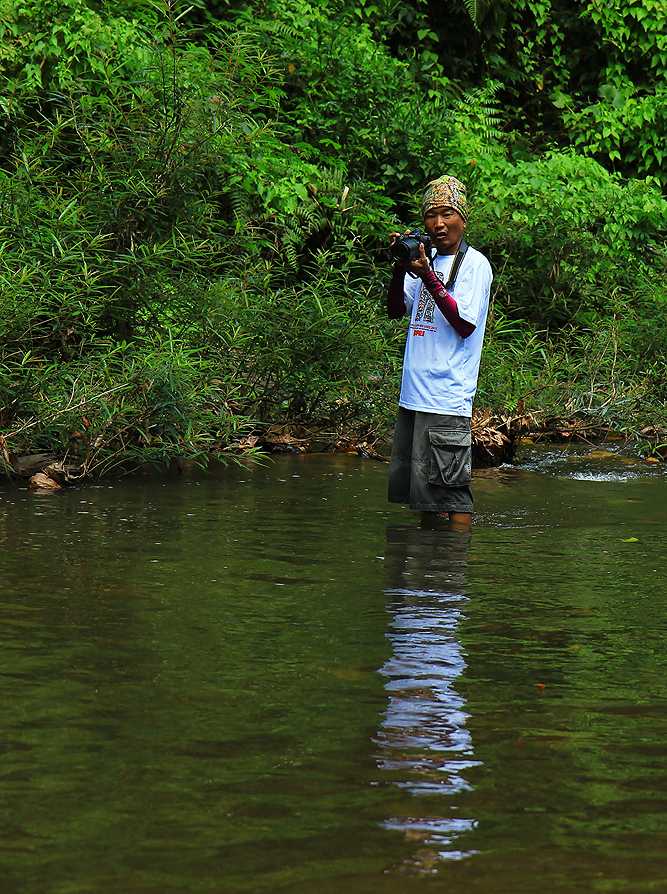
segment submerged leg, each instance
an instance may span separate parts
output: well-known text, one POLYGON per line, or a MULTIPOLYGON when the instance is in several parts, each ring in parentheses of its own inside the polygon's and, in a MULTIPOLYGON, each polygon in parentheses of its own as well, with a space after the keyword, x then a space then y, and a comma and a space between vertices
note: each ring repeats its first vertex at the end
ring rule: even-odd
POLYGON ((449 520, 450 526, 453 530, 468 531, 472 528, 472 513, 460 512, 449 512, 449 520))
POLYGON ((421 512, 421 525, 426 528, 448 526, 451 530, 460 531, 470 531, 472 526, 472 513, 458 512, 421 512))

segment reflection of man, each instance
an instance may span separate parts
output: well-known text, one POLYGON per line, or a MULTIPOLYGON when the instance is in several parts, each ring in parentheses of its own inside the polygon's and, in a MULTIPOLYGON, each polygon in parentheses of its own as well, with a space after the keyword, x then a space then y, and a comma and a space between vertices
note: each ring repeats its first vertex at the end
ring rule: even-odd
POLYGON ((393 652, 380 672, 385 676, 388 702, 385 718, 377 740, 382 750, 377 763, 393 782, 412 796, 406 807, 407 815, 394 816, 385 822, 385 827, 402 831, 436 849, 422 852, 419 860, 462 857, 466 854, 452 846, 459 834, 474 829, 474 821, 458 814, 455 807, 449 816, 443 815, 442 796, 448 797, 447 804, 472 788, 464 777, 465 770, 476 765, 463 697, 456 691, 455 684, 466 665, 456 634, 465 598, 464 575, 470 535, 453 532, 421 531, 405 526, 388 529, 385 559, 388 605, 391 615, 389 638, 393 652), (416 806, 414 796, 421 800, 416 806))
POLYGON ((477 382, 492 276, 487 258, 462 240, 468 216, 465 186, 454 177, 445 176, 428 184, 421 205, 424 225, 433 247, 429 258, 421 244, 418 258, 410 263, 396 262, 388 294, 387 306, 389 318, 400 318, 407 312, 411 317, 406 344, 399 407, 389 479, 389 501, 409 504, 412 509, 445 516, 457 526, 470 527, 472 517, 470 420, 477 382))

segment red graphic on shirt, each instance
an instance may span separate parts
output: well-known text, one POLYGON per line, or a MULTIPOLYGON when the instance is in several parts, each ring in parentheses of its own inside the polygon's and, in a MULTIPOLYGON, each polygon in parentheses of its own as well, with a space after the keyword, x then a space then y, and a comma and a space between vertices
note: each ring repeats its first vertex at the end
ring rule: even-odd
POLYGON ((424 330, 416 329, 414 330, 413 331, 413 335, 416 336, 423 336, 425 335, 425 331, 424 330))

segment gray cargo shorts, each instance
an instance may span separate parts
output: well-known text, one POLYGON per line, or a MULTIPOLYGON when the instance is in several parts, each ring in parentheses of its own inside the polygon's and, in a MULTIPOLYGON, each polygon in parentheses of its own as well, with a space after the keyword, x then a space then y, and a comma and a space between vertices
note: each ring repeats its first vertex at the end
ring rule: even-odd
POLYGON ((389 472, 388 498, 390 502, 405 503, 415 511, 472 513, 473 499, 470 485, 472 468, 471 433, 471 420, 466 417, 436 414, 409 410, 399 407, 389 472))

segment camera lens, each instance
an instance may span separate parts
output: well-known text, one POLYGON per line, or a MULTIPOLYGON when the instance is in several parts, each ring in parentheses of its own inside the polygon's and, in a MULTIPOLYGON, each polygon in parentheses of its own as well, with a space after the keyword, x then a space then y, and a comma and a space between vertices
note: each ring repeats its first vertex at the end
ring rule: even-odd
POLYGON ((400 238, 392 245, 390 251, 393 257, 397 260, 408 262, 414 260, 419 257, 419 250, 420 238, 413 235, 408 235, 400 238))

